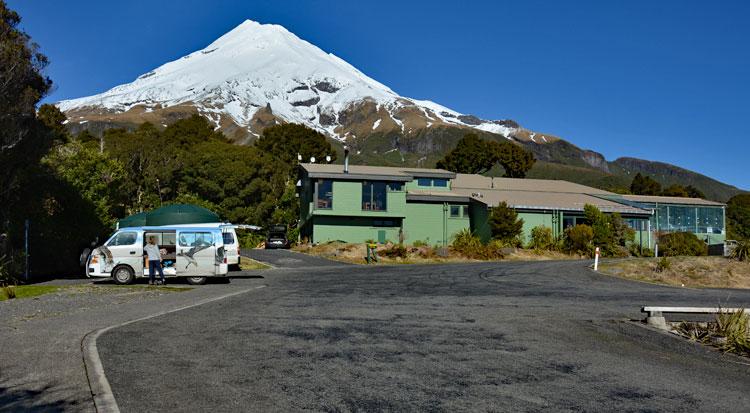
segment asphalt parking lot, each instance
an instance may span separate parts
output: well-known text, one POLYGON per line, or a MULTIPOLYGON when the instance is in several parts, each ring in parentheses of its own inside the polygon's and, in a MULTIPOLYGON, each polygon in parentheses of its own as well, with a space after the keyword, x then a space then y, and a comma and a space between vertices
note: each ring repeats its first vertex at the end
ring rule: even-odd
POLYGON ((351 264, 329 260, 285 249, 242 249, 241 255, 270 265, 276 268, 295 269, 317 269, 325 267, 334 267, 351 266, 351 264))
POLYGON ((737 357, 724 355, 685 341, 639 327, 624 320, 640 318, 639 307, 646 304, 748 304, 750 291, 676 289, 626 281, 591 273, 581 262, 548 262, 374 267, 346 266, 301 272, 274 271, 264 278, 268 288, 112 330, 99 338, 99 353, 121 411, 496 411, 746 411, 750 400, 750 367, 737 357))

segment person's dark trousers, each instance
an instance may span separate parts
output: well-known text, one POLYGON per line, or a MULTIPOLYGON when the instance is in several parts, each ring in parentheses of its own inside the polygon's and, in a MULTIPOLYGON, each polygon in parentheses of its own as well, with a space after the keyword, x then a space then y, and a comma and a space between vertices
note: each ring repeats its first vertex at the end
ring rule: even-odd
POLYGON ((165 278, 160 260, 149 260, 149 282, 154 284, 155 278, 155 272, 158 270, 162 283, 165 283, 165 278))

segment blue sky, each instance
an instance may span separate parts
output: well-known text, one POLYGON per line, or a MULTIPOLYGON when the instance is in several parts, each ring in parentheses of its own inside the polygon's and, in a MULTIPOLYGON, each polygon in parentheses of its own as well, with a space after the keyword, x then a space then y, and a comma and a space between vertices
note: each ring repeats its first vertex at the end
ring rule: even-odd
POLYGON ((299 36, 339 56, 404 96, 432 100, 458 111, 492 119, 510 118, 533 130, 558 135, 579 146, 602 152, 609 160, 628 155, 676 164, 750 190, 750 175, 747 170, 750 105, 750 2, 644 1, 392 1, 363 2, 351 1, 130 0, 126 2, 34 0, 9 0, 8 5, 22 15, 22 25, 52 62, 47 73, 57 85, 48 102, 94 94, 135 79, 140 74, 203 47, 247 18, 266 23, 280 24, 299 36))

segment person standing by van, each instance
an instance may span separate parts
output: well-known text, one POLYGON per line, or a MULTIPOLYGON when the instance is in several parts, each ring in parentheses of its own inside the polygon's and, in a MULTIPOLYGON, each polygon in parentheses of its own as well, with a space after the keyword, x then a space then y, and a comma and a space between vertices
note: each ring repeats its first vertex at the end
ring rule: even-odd
POLYGON ((159 247, 156 243, 156 237, 151 236, 148 240, 148 244, 144 247, 144 251, 148 257, 149 275, 149 285, 154 285, 155 281, 155 272, 158 270, 161 280, 161 284, 164 285, 166 284, 162 266, 161 263, 161 253, 159 247))

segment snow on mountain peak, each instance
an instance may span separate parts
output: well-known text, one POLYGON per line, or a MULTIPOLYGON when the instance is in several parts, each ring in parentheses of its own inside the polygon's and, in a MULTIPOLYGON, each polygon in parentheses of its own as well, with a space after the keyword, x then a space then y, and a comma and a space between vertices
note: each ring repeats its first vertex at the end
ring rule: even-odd
POLYGON ((352 117, 347 115, 353 106, 366 104, 377 116, 390 118, 391 122, 382 124, 404 129, 404 112, 416 110, 426 118, 426 128, 437 122, 471 127, 509 136, 514 130, 498 123, 482 121, 470 116, 466 117, 459 113, 429 101, 420 101, 401 97, 386 86, 367 76, 345 61, 298 37, 281 26, 246 20, 204 48, 145 73, 130 83, 118 86, 98 95, 59 102, 58 106, 64 112, 100 109, 113 113, 122 113, 141 106, 148 112, 157 109, 189 104, 221 126, 222 116, 229 116, 234 123, 251 131, 251 124, 262 108, 270 107, 273 116, 287 122, 301 123, 340 139, 345 139, 348 134, 357 135, 353 130, 344 130, 352 117))

